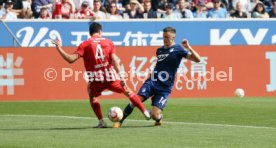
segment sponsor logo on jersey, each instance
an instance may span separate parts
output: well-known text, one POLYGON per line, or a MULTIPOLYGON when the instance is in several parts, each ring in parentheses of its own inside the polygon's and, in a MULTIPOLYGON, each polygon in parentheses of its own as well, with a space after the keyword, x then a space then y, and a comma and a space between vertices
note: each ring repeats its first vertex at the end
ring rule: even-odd
POLYGON ((174 48, 170 49, 170 52, 173 52, 174 50, 174 48))
POLYGON ((170 55, 168 54, 161 54, 157 56, 158 60, 158 62, 162 61, 168 57, 170 55))

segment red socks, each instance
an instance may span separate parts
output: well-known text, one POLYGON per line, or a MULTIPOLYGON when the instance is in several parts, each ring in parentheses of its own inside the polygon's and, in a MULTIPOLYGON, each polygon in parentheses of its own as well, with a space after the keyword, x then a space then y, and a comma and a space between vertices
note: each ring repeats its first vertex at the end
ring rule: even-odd
POLYGON ((130 100, 134 106, 138 107, 141 112, 144 113, 146 109, 145 108, 145 107, 138 96, 134 93, 131 93, 130 96, 130 100))
MULTIPOLYGON (((94 112, 99 120, 103 119, 103 117, 100 104, 97 98, 92 98, 94 99, 90 99, 90 104, 94 112)), ((143 114, 146 110, 145 107, 138 96, 134 93, 131 93, 130 96, 130 100, 135 107, 136 105, 143 114)))
POLYGON ((94 99, 90 99, 90 104, 94 112, 99 120, 103 119, 103 116, 101 111, 101 107, 99 102, 97 98, 92 98, 94 99))

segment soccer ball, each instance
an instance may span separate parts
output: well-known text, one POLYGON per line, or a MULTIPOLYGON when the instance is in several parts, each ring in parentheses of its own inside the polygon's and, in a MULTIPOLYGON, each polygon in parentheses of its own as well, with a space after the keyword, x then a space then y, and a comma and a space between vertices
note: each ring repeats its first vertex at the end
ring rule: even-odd
POLYGON ((111 107, 108 112, 108 118, 113 122, 119 122, 123 117, 123 110, 122 112, 121 108, 117 107, 111 107))
POLYGON ((243 89, 239 88, 235 90, 235 95, 236 97, 240 97, 241 98, 245 96, 245 93, 243 89))

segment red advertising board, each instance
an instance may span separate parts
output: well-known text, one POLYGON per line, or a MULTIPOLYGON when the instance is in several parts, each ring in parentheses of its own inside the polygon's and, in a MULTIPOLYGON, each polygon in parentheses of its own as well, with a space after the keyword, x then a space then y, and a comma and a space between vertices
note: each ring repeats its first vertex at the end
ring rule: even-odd
MULTIPOLYGON (((217 97, 233 97, 235 89, 240 88, 244 89, 246 96, 276 96, 276 46, 197 46, 193 48, 198 51, 202 58, 201 63, 195 63, 185 60, 181 62, 177 78, 170 98, 217 97)), ((81 59, 73 64, 69 64, 64 61, 58 53, 55 48, 0 48, 0 100, 48 100, 79 99, 84 99, 88 98, 86 86, 84 65, 81 59)), ((143 82, 147 77, 154 66, 156 61, 155 54, 157 47, 117 47, 117 52, 121 59, 122 67, 127 75, 127 82, 130 88, 137 92, 143 82)), ((124 96, 120 94, 114 94, 106 90, 101 98, 123 98, 124 96)), ((68 53, 73 53, 76 47, 64 48, 68 53)))

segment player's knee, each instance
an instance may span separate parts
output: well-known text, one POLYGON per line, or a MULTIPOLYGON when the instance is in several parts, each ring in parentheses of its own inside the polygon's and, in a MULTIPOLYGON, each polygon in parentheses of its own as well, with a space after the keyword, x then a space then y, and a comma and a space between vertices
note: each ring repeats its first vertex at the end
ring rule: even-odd
POLYGON ((130 90, 128 88, 124 90, 124 93, 127 97, 130 96, 130 90))
POLYGON ((139 99, 143 102, 146 101, 146 98, 142 97, 143 96, 138 95, 139 99))
POLYGON ((131 97, 133 94, 133 92, 128 89, 128 91, 127 89, 124 93, 126 97, 131 97))
POLYGON ((125 91, 124 94, 126 97, 130 97, 130 93, 127 91, 125 91))
POLYGON ((90 102, 91 104, 98 103, 98 99, 94 97, 92 98, 90 98, 90 102))

